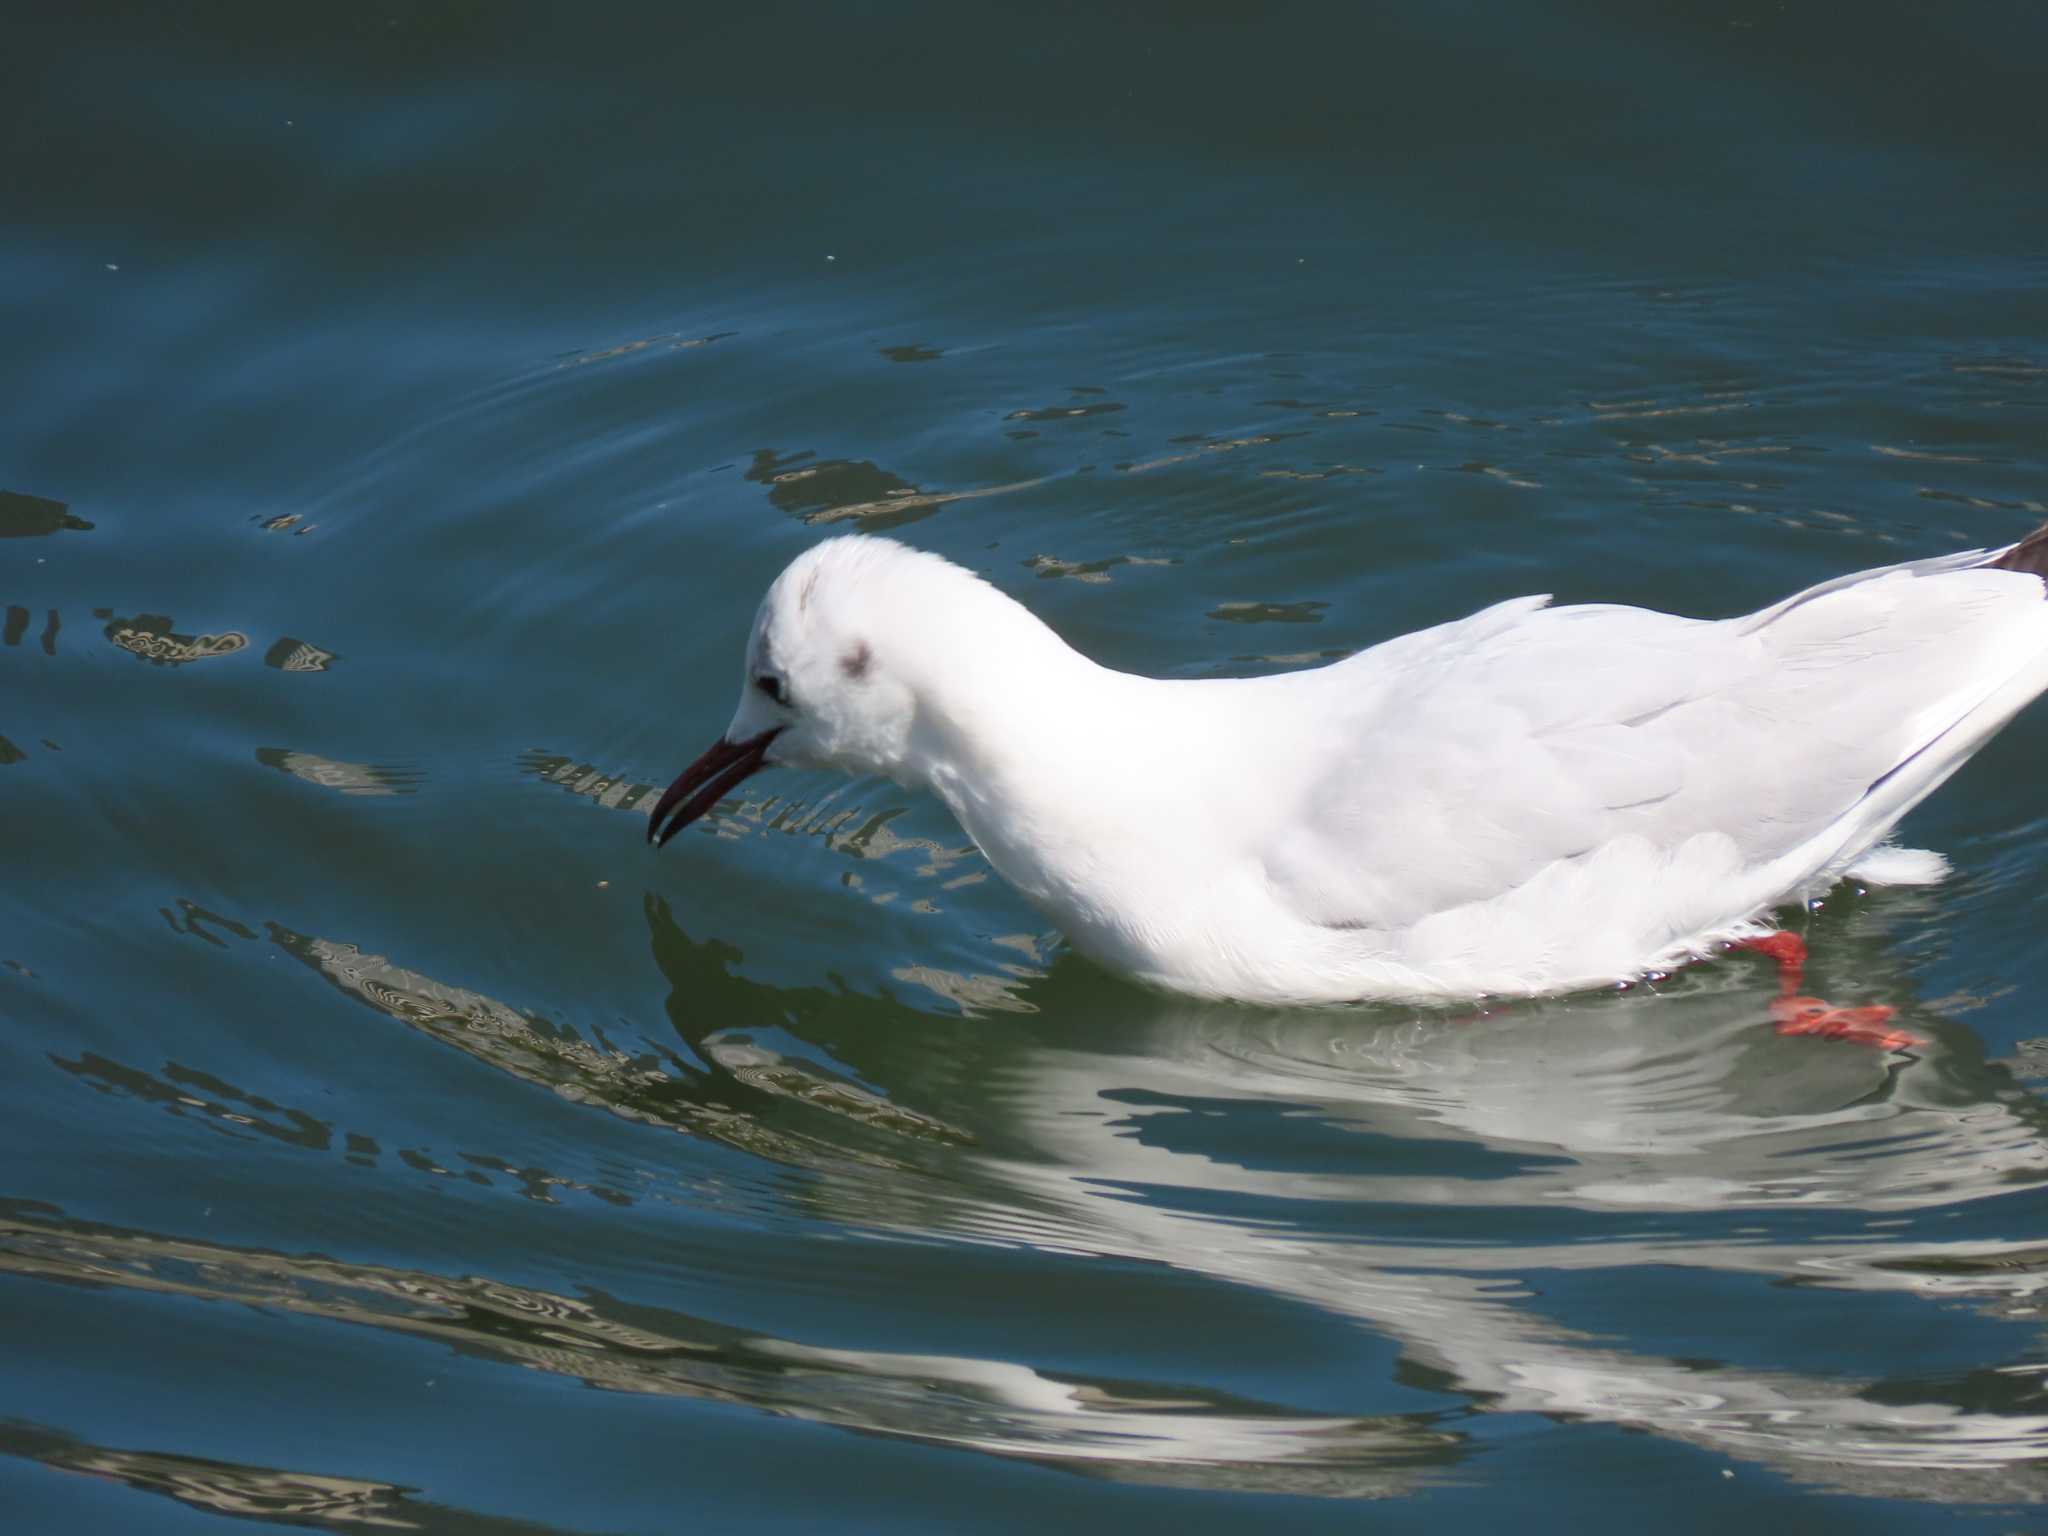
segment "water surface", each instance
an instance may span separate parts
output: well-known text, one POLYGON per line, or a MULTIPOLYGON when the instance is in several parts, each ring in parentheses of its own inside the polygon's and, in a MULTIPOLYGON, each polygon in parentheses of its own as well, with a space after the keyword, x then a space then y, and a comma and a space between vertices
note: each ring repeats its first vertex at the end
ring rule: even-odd
POLYGON ((1609 1529, 1652 1507, 1673 1527, 2011 1531, 2048 1495, 2048 1042, 2043 711, 2024 717, 1907 828, 1958 866, 1935 891, 1838 894, 1800 914, 1823 996, 1892 1005, 1925 1047, 1896 1055, 1771 1032, 1771 967, 1736 958, 1631 991, 1474 1011, 1255 1012, 1142 993, 1069 954, 933 803, 880 782, 765 774, 657 859, 639 841, 651 797, 726 721, 757 593, 792 554, 833 530, 888 531, 979 569, 1105 662, 1167 676, 1296 668, 1530 590, 1728 615, 1840 570, 2015 538, 2047 518, 2048 223, 2034 9, 1865 7, 1854 25, 1765 6, 1136 10, 768 7, 715 16, 440 5, 400 11, 108 8, 24 17, 5 71, 10 174, 0 432, 0 1497, 14 1529, 557 1531, 1241 1527, 1609 1529))

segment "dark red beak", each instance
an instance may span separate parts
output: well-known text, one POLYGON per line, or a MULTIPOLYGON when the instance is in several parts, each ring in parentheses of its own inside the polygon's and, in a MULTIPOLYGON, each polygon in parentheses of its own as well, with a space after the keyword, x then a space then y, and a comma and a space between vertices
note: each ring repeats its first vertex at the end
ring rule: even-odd
POLYGON ((680 830, 701 817, 740 782, 764 767, 766 750, 781 728, 777 726, 739 743, 722 738, 694 762, 663 793, 649 818, 648 841, 659 848, 680 830), (663 827, 673 808, 674 814, 663 827))

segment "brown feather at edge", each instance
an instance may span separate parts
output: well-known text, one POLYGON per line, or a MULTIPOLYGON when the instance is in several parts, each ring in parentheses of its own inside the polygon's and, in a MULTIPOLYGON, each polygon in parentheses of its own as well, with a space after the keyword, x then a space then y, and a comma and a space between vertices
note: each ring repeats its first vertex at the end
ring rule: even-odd
POLYGON ((1988 563, 1988 567, 2033 575, 2048 581, 2048 523, 2044 525, 1988 563))

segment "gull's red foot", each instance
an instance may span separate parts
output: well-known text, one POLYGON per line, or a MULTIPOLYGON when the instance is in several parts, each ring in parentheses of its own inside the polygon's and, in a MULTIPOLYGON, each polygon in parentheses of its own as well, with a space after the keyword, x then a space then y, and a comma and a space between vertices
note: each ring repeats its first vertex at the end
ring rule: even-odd
POLYGON ((1818 998, 1805 995, 1776 998, 1769 1009, 1775 1021, 1776 1032, 1782 1035, 1817 1035, 1892 1051, 1924 1046, 1927 1041, 1906 1031, 1887 1026, 1896 1011, 1887 1005, 1868 1005, 1857 1007, 1836 1007, 1818 998))
POLYGON ((1782 1035, 1816 1035, 1893 1051, 1923 1046, 1928 1042, 1920 1037, 1888 1025, 1896 1010, 1886 1005, 1839 1007, 1799 991, 1808 950, 1802 938, 1789 932, 1780 931, 1732 944, 1730 950, 1752 950, 1766 955, 1778 964, 1780 993, 1769 1005, 1776 1032, 1782 1035))
POLYGON ((1795 985, 1808 956, 1807 946, 1799 936, 1788 931, 1778 931, 1763 936, 1737 941, 1730 945, 1731 950, 1750 950, 1765 954, 1778 963, 1781 970, 1781 979, 1788 979, 1795 985))

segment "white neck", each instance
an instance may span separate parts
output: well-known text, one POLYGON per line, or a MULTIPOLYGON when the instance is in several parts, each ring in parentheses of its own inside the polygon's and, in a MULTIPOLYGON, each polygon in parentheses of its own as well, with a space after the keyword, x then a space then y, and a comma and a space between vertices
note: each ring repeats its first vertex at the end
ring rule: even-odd
POLYGON ((1193 928, 1201 904, 1191 899, 1185 921, 1159 890, 1200 891, 1195 869, 1180 872, 1195 850, 1216 851, 1216 830, 1233 816, 1209 767, 1233 756, 1222 749, 1221 735, 1251 722, 1239 711, 1216 708, 1224 691, 1242 696, 1238 683, 1161 681, 1110 670, 1077 653, 1020 604, 978 583, 927 609, 909 680, 919 703, 903 777, 940 797, 1003 877, 1052 918, 1081 949, 1143 974, 1162 936, 1195 948, 1215 940, 1193 928))

